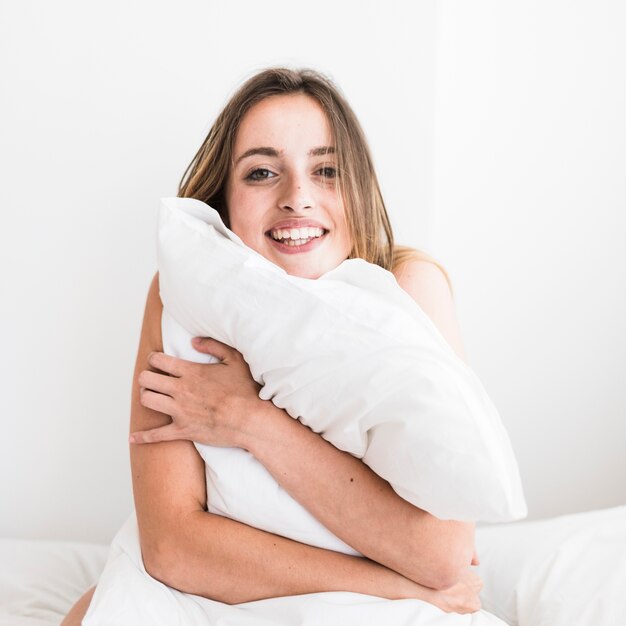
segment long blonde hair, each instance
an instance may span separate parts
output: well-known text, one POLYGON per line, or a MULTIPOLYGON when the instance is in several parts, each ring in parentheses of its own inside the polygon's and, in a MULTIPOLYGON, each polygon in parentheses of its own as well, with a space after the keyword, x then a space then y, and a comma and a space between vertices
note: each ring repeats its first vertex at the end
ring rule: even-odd
POLYGON ((361 258, 391 271, 412 258, 433 262, 448 276, 439 263, 423 252, 403 246, 395 246, 391 226, 374 169, 366 138, 355 114, 341 93, 329 78, 311 69, 294 70, 285 68, 269 68, 251 77, 236 91, 217 118, 200 148, 183 175, 179 188, 179 197, 191 197, 204 201, 219 212, 225 224, 229 226, 228 211, 225 198, 226 185, 231 166, 236 135, 243 117, 253 105, 270 96, 304 93, 314 98, 321 106, 327 117, 335 145, 339 175, 337 181, 339 196, 343 202, 353 245, 349 258, 361 258))

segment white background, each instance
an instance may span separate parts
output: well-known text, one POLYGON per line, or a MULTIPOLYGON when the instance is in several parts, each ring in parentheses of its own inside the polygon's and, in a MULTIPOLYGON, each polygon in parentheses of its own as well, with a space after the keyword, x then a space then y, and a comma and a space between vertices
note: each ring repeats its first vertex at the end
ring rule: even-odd
POLYGON ((310 66, 330 74, 347 94, 369 137, 397 240, 432 252, 450 270, 470 362, 497 404, 518 455, 532 519, 626 502, 626 329, 626 215, 626 4, 613 0, 363 2, 246 2, 124 0, 115 2, 7 0, 0 3, 0 371, 2 411, 0 435, 0 536, 108 542, 132 508, 127 442, 130 383, 147 287, 155 269, 154 239, 158 198, 175 194, 178 180, 228 96, 247 76, 268 65, 310 66))

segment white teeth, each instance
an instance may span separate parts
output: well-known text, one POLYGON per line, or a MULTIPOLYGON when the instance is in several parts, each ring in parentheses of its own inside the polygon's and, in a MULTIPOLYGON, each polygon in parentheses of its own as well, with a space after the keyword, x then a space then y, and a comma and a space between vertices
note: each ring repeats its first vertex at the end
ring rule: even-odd
POLYGON ((323 228, 311 227, 304 227, 299 229, 280 229, 272 230, 270 234, 276 240, 287 240, 284 242, 288 244, 288 240, 295 241, 301 241, 322 236, 324 232, 323 228))

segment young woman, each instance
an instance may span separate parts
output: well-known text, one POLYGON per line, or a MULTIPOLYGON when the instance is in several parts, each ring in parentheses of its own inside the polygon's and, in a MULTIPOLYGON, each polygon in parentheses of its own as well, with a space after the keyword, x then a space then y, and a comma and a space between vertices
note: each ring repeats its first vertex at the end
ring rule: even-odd
MULTIPOLYGON (((258 399, 258 387, 239 351, 207 337, 194 340, 196 350, 218 356, 220 364, 196 364, 162 354, 161 305, 156 275, 149 290, 134 377, 131 416, 131 456, 134 496, 144 564, 151 576, 179 590, 231 604, 271 597, 327 591, 350 591, 390 598, 420 598, 453 612, 478 611, 481 581, 469 568, 475 562, 473 524, 439 520, 401 499, 388 484, 352 455, 342 452, 270 402, 258 399), (247 449, 261 462, 283 488, 338 537, 365 556, 356 557, 298 543, 207 512, 207 497, 203 461, 190 441, 247 449)), ((330 81, 316 72, 269 69, 248 80, 226 105, 183 177, 178 195, 200 199, 219 211, 226 225, 249 246, 292 275, 315 279, 348 258, 359 257, 392 271, 398 282, 427 313, 460 356, 462 348, 447 277, 437 263, 422 253, 394 245, 391 229, 362 130, 352 110, 330 81)), ((80 624, 94 589, 83 595, 62 624, 80 624)))

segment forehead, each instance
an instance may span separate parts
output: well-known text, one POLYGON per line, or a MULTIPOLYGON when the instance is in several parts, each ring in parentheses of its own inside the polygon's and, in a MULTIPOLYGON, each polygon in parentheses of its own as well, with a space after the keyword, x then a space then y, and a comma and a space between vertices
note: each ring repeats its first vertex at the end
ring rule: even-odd
POLYGON ((286 152, 301 149, 309 149, 315 146, 332 144, 332 133, 326 115, 317 100, 305 94, 291 94, 267 97, 249 109, 242 119, 235 141, 235 156, 251 148, 261 146, 270 146, 286 152))

